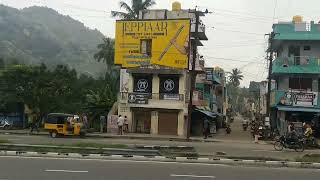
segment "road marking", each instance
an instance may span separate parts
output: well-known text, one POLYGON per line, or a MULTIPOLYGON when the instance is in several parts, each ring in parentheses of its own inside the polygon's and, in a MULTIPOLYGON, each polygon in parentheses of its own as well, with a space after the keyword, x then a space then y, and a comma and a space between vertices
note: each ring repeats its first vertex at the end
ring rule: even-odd
POLYGON ((172 174, 169 176, 174 177, 184 177, 199 178, 205 178, 214 179, 217 177, 213 176, 205 176, 191 175, 182 175, 172 174))
POLYGON ((44 170, 47 172, 60 172, 73 173, 88 173, 88 171, 80 171, 66 170, 44 170))

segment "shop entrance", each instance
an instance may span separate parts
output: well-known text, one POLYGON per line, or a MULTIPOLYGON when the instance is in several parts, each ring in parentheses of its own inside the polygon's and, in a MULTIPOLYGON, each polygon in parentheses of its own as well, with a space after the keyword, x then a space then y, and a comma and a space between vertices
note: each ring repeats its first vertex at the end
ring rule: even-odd
POLYGON ((151 112, 149 111, 134 111, 133 114, 134 114, 135 132, 138 133, 144 133, 148 134, 150 133, 151 123, 151 112))
POLYGON ((158 117, 158 133, 161 135, 177 135, 178 121, 178 112, 159 112, 158 117))

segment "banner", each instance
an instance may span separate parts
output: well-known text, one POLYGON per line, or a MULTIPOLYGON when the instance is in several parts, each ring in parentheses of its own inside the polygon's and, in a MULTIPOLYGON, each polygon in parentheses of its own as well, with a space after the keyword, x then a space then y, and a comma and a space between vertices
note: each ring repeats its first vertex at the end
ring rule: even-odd
POLYGON ((159 76, 160 80, 160 84, 159 91, 160 93, 171 94, 179 94, 179 76, 159 76))
POLYGON ((141 93, 152 93, 152 75, 147 75, 143 76, 134 76, 134 92, 141 93))
POLYGON ((155 20, 117 21, 116 24, 115 53, 115 59, 114 63, 126 68, 144 66, 155 64, 153 65, 162 65, 168 67, 179 68, 181 69, 188 68, 190 36, 190 19, 180 19, 178 20, 155 20))

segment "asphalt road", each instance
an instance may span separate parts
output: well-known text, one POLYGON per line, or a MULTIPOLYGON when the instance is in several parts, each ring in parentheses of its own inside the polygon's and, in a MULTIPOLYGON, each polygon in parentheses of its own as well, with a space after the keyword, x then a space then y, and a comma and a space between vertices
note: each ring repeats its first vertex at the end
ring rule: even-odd
POLYGON ((230 166, 195 164, 171 163, 149 162, 119 161, 84 160, 74 159, 35 158, 5 157, 0 157, 0 180, 50 180, 71 180, 69 179, 84 180, 92 179, 97 180, 104 180, 108 179, 117 180, 180 180, 188 179, 193 180, 199 179, 204 180, 208 179, 227 180, 239 179, 240 180, 268 180, 272 179, 287 180, 317 180, 320 176, 320 170, 278 168, 280 169, 266 168, 236 167, 230 166))

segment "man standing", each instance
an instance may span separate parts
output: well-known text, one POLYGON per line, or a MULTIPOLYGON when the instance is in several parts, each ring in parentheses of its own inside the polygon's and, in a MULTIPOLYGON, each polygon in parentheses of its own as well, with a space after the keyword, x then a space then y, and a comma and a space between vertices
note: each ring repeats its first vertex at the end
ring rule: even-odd
POLYGON ((124 119, 120 114, 117 121, 118 129, 118 135, 123 135, 123 131, 124 119))
POLYGON ((128 120, 127 116, 124 116, 124 132, 127 133, 129 132, 128 124, 128 120))
POLYGON ((204 124, 203 129, 204 139, 207 139, 209 132, 209 120, 206 118, 204 118, 204 124))

